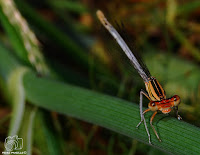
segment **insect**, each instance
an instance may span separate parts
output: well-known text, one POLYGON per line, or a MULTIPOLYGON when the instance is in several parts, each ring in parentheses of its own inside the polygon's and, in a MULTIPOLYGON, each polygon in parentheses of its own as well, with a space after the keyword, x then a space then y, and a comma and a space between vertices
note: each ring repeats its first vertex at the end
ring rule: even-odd
POLYGON ((148 136, 149 142, 151 145, 151 140, 149 131, 146 122, 144 115, 146 113, 150 111, 154 112, 150 119, 150 124, 156 136, 161 143, 161 140, 159 136, 152 123, 154 118, 156 114, 160 111, 164 114, 168 114, 172 109, 176 110, 176 115, 178 120, 182 119, 180 115, 178 113, 178 104, 179 106, 181 100, 179 96, 178 95, 174 95, 174 96, 170 98, 166 98, 166 95, 164 90, 160 84, 156 79, 155 77, 151 76, 151 75, 148 69, 141 60, 137 60, 137 59, 123 39, 117 31, 108 21, 104 15, 102 11, 98 10, 96 13, 98 18, 103 25, 109 32, 119 45, 130 61, 130 62, 137 71, 143 80, 145 84, 146 89, 147 93, 143 90, 140 91, 140 112, 141 120, 137 126, 136 125, 137 129, 143 121, 144 122, 145 128, 148 136), (143 101, 143 95, 149 99, 148 109, 144 111, 142 111, 143 101))

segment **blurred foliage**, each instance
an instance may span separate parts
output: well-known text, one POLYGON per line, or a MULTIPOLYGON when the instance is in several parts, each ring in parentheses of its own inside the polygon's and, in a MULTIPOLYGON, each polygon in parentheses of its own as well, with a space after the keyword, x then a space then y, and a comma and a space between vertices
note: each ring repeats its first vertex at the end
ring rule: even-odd
MULTIPOLYGON (((135 71, 134 75, 130 74, 126 67, 109 56, 108 51, 112 43, 105 35, 102 39, 102 29, 100 23, 97 19, 95 13, 97 9, 101 9, 112 21, 123 22, 128 33, 132 36, 133 40, 130 40, 142 56, 152 75, 156 77, 164 87, 168 97, 177 94, 181 96, 182 101, 179 110, 184 120, 200 127, 200 113, 198 112, 200 108, 200 72, 199 68, 200 58, 200 26, 199 22, 200 12, 199 13, 200 3, 198 0, 173 1, 169 0, 165 1, 157 0, 150 1, 146 0, 108 1, 104 0, 100 1, 88 0, 76 1, 62 0, 46 0, 42 1, 36 0, 15 0, 16 5, 22 15, 27 21, 29 26, 34 32, 39 40, 36 45, 32 42, 30 43, 37 54, 38 58, 36 62, 42 65, 45 69, 49 68, 50 72, 44 71, 41 76, 45 76, 65 82, 126 99, 137 103, 139 100, 139 92, 141 88, 144 89, 144 84, 135 71)), ((57 113, 50 112, 39 109, 35 118, 35 124, 33 128, 35 136, 33 137, 34 141, 32 148, 34 154, 83 154, 160 154, 160 151, 137 141, 125 138, 125 137, 102 128, 88 123, 76 120, 57 113), (50 143, 56 140, 58 140, 58 143, 50 143)), ((23 43, 23 36, 28 36, 31 34, 19 34, 24 31, 18 24, 9 27, 9 23, 1 10, 1 19, 0 44, 13 52, 19 62, 14 59, 9 61, 13 63, 0 67, 1 76, 0 79, 1 93, 0 114, 0 135, 1 139, 0 148, 1 152, 4 148, 4 140, 8 135, 7 131, 12 129, 8 124, 13 118, 11 115, 12 108, 8 101, 5 86, 7 82, 13 66, 17 67, 23 64, 37 71, 35 64, 30 62, 29 51, 23 43)), ((27 125, 20 131, 30 131, 31 122, 37 109, 31 105, 26 103, 25 120, 21 120, 27 125)), ((20 86, 20 76, 23 76, 24 68, 22 67, 18 72, 18 81, 12 81, 17 85, 11 85, 11 89, 16 87, 16 93, 20 86)), ((21 98, 24 105, 25 100, 22 94, 21 98)), ((11 7, 7 10, 13 11, 11 7)), ((23 137, 31 136, 27 134, 23 137)))

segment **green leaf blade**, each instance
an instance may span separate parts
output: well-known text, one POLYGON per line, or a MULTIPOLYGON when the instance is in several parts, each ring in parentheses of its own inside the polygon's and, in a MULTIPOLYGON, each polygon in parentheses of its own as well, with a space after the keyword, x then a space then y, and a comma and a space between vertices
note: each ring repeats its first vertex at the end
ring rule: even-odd
MULTIPOLYGON (((27 99, 38 106, 42 107, 49 110, 54 111, 74 117, 91 123, 99 125, 106 128, 143 142, 148 144, 148 138, 145 130, 142 124, 139 129, 136 129, 136 125, 140 120, 139 109, 138 105, 116 98, 101 94, 85 89, 54 81, 43 78, 39 78, 31 73, 27 73, 24 77, 24 87, 26 91, 27 99)), ((192 150, 194 154, 200 153, 200 129, 196 127, 185 122, 181 121, 169 116, 161 114, 162 115, 157 114, 154 121, 154 125, 159 134, 162 141, 161 143, 157 140, 149 124, 148 125, 150 130, 153 146, 169 153, 178 154, 190 154, 192 150)), ((146 116, 147 123, 152 113, 150 111, 146 116)))

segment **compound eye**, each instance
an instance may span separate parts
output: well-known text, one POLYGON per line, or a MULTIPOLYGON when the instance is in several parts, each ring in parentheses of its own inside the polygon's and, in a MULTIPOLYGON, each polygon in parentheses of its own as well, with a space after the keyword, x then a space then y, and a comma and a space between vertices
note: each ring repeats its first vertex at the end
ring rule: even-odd
POLYGON ((151 102, 150 102, 148 106, 151 111, 155 111, 158 110, 157 101, 155 101, 157 102, 153 101, 151 102))
POLYGON ((179 96, 178 95, 174 95, 173 98, 174 102, 174 106, 178 106, 180 104, 180 100, 181 101, 179 96))

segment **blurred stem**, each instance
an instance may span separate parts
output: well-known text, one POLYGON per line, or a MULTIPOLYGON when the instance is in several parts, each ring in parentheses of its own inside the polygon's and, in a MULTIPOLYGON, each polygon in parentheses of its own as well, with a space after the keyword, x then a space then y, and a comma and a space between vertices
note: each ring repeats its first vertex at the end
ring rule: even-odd
POLYGON ((98 128, 98 126, 97 125, 93 125, 92 128, 87 136, 85 140, 85 146, 84 150, 85 154, 89 154, 88 150, 89 148, 89 144, 93 137, 98 128))
POLYGON ((193 1, 189 1, 189 2, 178 6, 177 13, 178 14, 183 15, 187 15, 191 13, 192 12, 194 12, 194 10, 199 8, 200 6, 200 1, 199 0, 195 0, 193 1))
POLYGON ((111 138, 109 139, 108 148, 108 155, 112 155, 113 153, 113 148, 115 141, 115 134, 112 134, 111 138))
POLYGON ((17 135, 21 126, 22 120, 24 114, 25 106, 25 94, 22 82, 23 78, 23 76, 28 70, 28 69, 24 67, 20 67, 13 71, 9 78, 7 86, 10 99, 10 103, 12 103, 12 108, 13 106, 12 112, 12 116, 11 118, 9 131, 8 135, 17 135))
MULTIPOLYGON (((68 27, 68 30, 69 28, 71 34, 73 34, 73 36, 83 47, 87 47, 89 46, 86 37, 87 39, 87 36, 83 36, 79 33, 82 33, 77 29, 77 25, 80 26, 81 24, 76 22, 76 20, 73 20, 72 17, 70 17, 68 13, 70 10, 66 7, 61 4, 63 3, 65 6, 65 3, 71 2, 69 1, 65 1, 61 0, 60 2, 60 0, 56 1, 52 0, 47 0, 44 2, 46 2, 48 6, 50 6, 53 10, 58 16, 59 19, 60 17, 62 21, 63 20, 68 27)), ((85 10, 86 11, 82 12, 79 13, 84 13, 89 11, 85 9, 85 10)), ((79 12, 75 7, 73 11, 77 11, 79 12)), ((82 6, 84 5, 82 4, 81 4, 82 6)))
POLYGON ((19 132, 18 135, 23 138, 23 151, 26 151, 27 153, 27 155, 31 155, 32 153, 32 133, 34 121, 35 116, 37 109, 37 107, 33 105, 27 104, 26 103, 26 108, 24 113, 23 122, 22 124, 19 132))
POLYGON ((177 5, 176 0, 171 1, 173 0, 167 0, 167 11, 166 20, 169 25, 173 24, 176 17, 176 15, 177 5))
POLYGON ((170 25, 170 27, 177 40, 184 46, 188 49, 188 53, 189 51, 191 55, 199 62, 200 62, 200 51, 191 44, 182 32, 178 30, 174 24, 172 25, 170 25))
POLYGON ((52 39, 52 41, 64 48, 67 53, 79 64, 80 64, 87 68, 88 64, 88 57, 86 52, 83 48, 78 45, 69 37, 62 32, 56 27, 54 25, 43 18, 32 8, 25 2, 20 0, 15 0, 16 3, 18 7, 24 16, 28 19, 29 19, 32 24, 37 25, 38 30, 52 39))
POLYGON ((40 154, 57 155, 64 154, 63 145, 63 140, 60 139, 64 137, 59 137, 59 135, 56 128, 55 128, 52 116, 49 111, 47 111, 43 109, 38 109, 38 111, 35 120, 34 133, 34 142, 40 151, 41 151, 40 154))
POLYGON ((136 151, 137 145, 137 141, 136 140, 132 140, 132 144, 130 149, 128 155, 134 155, 136 151))
POLYGON ((34 106, 33 108, 32 106, 29 115, 30 113, 29 118, 29 119, 27 123, 28 124, 27 133, 27 154, 31 154, 30 155, 32 154, 32 133, 34 121, 36 112, 37 112, 37 108, 39 107, 34 106))
POLYGON ((172 31, 176 38, 180 43, 181 44, 186 47, 192 56, 199 62, 200 62, 200 51, 192 45, 181 31, 179 30, 178 29, 176 25, 175 19, 177 14, 177 5, 178 5, 175 0, 168 0, 167 3, 167 9, 166 20, 169 27, 171 31, 172 31))
POLYGON ((84 140, 86 137, 85 133, 84 133, 83 129, 80 124, 79 122, 78 122, 73 118, 68 117, 69 122, 73 125, 72 126, 76 128, 76 129, 79 133, 84 140))

